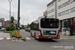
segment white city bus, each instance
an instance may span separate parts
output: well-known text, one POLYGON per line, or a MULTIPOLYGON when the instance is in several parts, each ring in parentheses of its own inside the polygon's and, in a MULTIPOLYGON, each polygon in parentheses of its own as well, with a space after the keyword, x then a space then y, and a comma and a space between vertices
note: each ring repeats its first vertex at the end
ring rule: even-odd
POLYGON ((30 35, 36 39, 59 39, 60 37, 59 32, 60 34, 60 24, 59 19, 51 18, 37 18, 39 19, 35 21, 30 24, 31 32, 30 30, 30 35))

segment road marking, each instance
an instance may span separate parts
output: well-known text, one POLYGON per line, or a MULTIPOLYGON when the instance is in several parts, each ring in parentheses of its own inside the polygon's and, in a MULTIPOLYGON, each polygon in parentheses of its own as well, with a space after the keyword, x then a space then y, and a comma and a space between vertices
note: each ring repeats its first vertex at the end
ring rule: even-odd
POLYGON ((28 37, 24 37, 28 40, 30 40, 32 39, 28 37))
POLYGON ((0 38, 0 40, 10 40, 12 38, 0 38))
POLYGON ((67 38, 61 38, 59 39, 63 39, 67 40, 67 38))
POLYGON ((0 38, 0 40, 3 40, 5 38, 0 38))
POLYGON ((12 38, 7 38, 7 40, 10 40, 12 38))
POLYGON ((30 39, 35 39, 33 37, 30 39))

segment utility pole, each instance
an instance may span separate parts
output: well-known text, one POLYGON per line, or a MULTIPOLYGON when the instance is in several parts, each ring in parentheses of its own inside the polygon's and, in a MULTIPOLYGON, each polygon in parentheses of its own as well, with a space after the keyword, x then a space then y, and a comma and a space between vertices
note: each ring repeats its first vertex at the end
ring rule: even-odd
POLYGON ((57 18, 57 0, 55 0, 55 18, 57 18))
POLYGON ((14 14, 18 12, 10 12, 12 13, 14 18, 15 18, 14 14))
POLYGON ((10 25, 9 30, 10 32, 11 30, 11 4, 12 0, 8 0, 9 2, 9 14, 10 22, 9 27, 10 25))
POLYGON ((20 38, 20 28, 19 23, 20 25, 19 21, 20 23, 20 0, 18 0, 18 24, 17 31, 18 29, 17 34, 17 38, 20 38))

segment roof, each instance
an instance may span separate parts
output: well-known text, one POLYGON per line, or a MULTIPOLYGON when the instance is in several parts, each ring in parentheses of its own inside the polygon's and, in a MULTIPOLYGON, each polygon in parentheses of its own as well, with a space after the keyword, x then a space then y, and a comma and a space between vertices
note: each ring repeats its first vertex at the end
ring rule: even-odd
POLYGON ((51 2, 46 5, 48 6, 55 2, 57 0, 52 0, 51 2))

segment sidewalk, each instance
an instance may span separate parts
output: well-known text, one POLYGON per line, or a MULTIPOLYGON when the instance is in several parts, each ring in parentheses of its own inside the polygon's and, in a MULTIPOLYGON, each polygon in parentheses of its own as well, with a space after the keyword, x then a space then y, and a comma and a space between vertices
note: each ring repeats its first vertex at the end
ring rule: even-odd
POLYGON ((68 35, 70 36, 64 35, 63 36, 61 32, 60 34, 60 38, 64 38, 71 39, 75 40, 75 35, 72 36, 68 35))
POLYGON ((0 40, 7 39, 5 40, 10 40, 11 38, 9 33, 0 32, 0 40))

